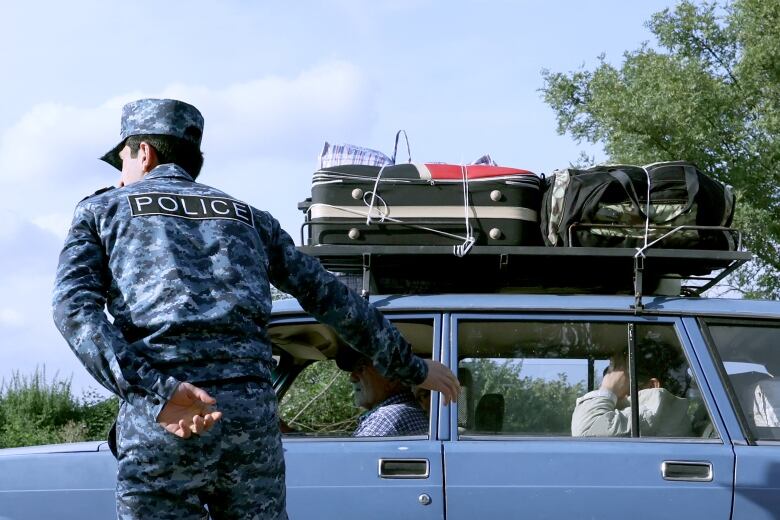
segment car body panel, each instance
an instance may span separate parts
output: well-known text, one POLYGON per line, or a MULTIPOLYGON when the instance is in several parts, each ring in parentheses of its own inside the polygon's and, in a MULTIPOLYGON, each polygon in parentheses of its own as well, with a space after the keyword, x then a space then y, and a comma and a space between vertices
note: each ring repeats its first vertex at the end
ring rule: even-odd
POLYGON ((734 514, 733 518, 738 519, 763 520, 776 519, 780 517, 780 455, 780 443, 769 443, 765 445, 749 446, 735 446, 737 462, 735 479, 734 514))
POLYGON ((104 443, 91 442, 56 446, 21 448, 0 450, 0 518, 11 520, 55 519, 62 520, 76 520, 114 518, 115 506, 116 461, 110 452, 99 448, 104 443))
MULTIPOLYGON (((707 440, 545 437, 458 437, 457 405, 444 406, 438 394, 433 394, 430 436, 371 439, 285 437, 283 442, 287 467, 288 507, 290 518, 363 518, 456 519, 489 516, 493 518, 621 518, 759 519, 780 517, 780 444, 768 442, 750 445, 701 329, 703 317, 777 320, 780 315, 780 302, 671 297, 645 297, 643 314, 637 317, 632 296, 501 294, 377 295, 370 299, 389 317, 419 314, 436 322, 433 356, 456 370, 457 361, 455 325, 462 316, 510 316, 514 319, 565 318, 674 323, 719 438, 707 440), (664 461, 710 462, 714 468, 712 482, 671 481, 663 479, 661 465, 664 461), (381 478, 379 460, 427 461, 427 475, 419 478, 381 478)), ((113 518, 116 463, 103 442, 0 449, 0 520, 76 519, 85 520, 113 518)), ((272 324, 311 319, 294 300, 275 301, 272 324)))
POLYGON ((484 516, 492 518, 577 519, 622 520, 626 518, 730 519, 733 459, 730 448, 720 443, 637 442, 630 439, 589 439, 585 440, 518 438, 495 440, 476 440, 445 443, 447 518, 451 520, 469 519, 484 516), (661 473, 662 462, 670 460, 707 461, 714 465, 714 482, 675 482, 663 480, 661 473))
MULTIPOLYGON (((700 358, 708 374, 712 374, 710 385, 727 429, 732 440, 736 459, 733 510, 733 518, 738 519, 764 520, 780 518, 780 502, 777 497, 780 492, 780 442, 764 441, 752 442, 749 438, 735 407, 738 406, 736 399, 731 398, 727 389, 718 373, 715 360, 714 346, 709 346, 702 329, 705 325, 702 321, 694 318, 685 318, 684 323, 694 344, 701 353, 700 358)), ((755 319, 755 323, 763 323, 762 319, 755 319)))
POLYGON ((441 446, 439 442, 422 439, 399 438, 395 439, 333 439, 285 439, 284 445, 287 468, 288 513, 291 518, 331 518, 363 520, 369 518, 440 519, 444 516, 443 478, 441 446), (419 475, 414 478, 384 478, 379 474, 380 460, 413 462, 427 460, 427 476, 419 475), (425 504, 419 499, 426 494, 431 501, 425 504))
MULTIPOLYGON (((664 518, 678 517, 726 520, 730 518, 734 472, 734 456, 730 445, 720 440, 631 438, 513 437, 496 436, 492 437, 467 437, 444 445, 446 471, 445 476, 448 520, 463 520, 486 514, 493 518, 529 518, 548 519, 591 518, 605 520, 625 518, 628 511, 635 511, 634 517, 664 518), (712 481, 700 482, 666 480, 662 474, 663 463, 710 464, 712 469, 712 481)), ((493 315, 453 314, 450 337, 457 337, 458 321, 478 318, 488 320, 529 320, 529 315, 501 313, 493 315)), ((577 319, 588 321, 613 321, 617 323, 643 323, 648 318, 589 315, 577 319)), ((679 318, 666 317, 662 321, 674 325, 690 358, 690 346, 679 318)), ((576 319, 571 314, 534 314, 533 320, 561 320, 576 319)), ((701 369, 692 364, 692 368, 698 377, 701 369)), ((457 359, 457 345, 453 345, 453 355, 457 359)), ((650 323, 659 323, 658 318, 653 318, 650 323)))

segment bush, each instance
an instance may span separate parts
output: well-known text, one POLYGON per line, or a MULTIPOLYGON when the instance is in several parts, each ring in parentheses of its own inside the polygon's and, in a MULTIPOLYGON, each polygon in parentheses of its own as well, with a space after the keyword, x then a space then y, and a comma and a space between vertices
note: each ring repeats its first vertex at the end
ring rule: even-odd
POLYGON ((17 372, 13 374, 10 381, 3 381, 0 385, 0 448, 103 439, 116 415, 118 408, 117 398, 103 399, 93 392, 88 393, 80 399, 73 395, 70 379, 62 380, 56 375, 49 382, 46 377, 45 369, 37 369, 32 376, 23 376, 17 372))

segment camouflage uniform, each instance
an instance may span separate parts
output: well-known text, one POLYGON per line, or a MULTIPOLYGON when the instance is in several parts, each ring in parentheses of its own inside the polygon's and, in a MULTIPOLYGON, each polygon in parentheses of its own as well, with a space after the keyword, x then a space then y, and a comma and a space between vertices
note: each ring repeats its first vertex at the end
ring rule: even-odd
MULTIPOLYGON (((87 370, 104 386, 122 399, 118 425, 118 517, 123 518, 202 518, 206 502, 213 518, 285 518, 284 463, 277 421, 275 396, 270 385, 272 354, 266 328, 271 310, 270 283, 296 297, 304 308, 322 322, 333 326, 343 339, 369 356, 380 371, 415 385, 426 377, 426 366, 383 315, 322 268, 317 260, 300 253, 273 217, 211 187, 197 183, 178 165, 163 163, 140 180, 122 188, 99 192, 79 203, 59 261, 53 300, 55 323, 87 370), (181 381, 199 384, 216 398, 224 416, 208 433, 185 440, 168 433, 156 423, 156 418, 181 381), (103 314, 106 305, 114 323, 103 314)), ((123 111, 122 142, 103 158, 116 166, 116 156, 127 136, 154 133, 182 136, 199 134, 182 125, 201 127, 203 122, 186 109, 184 118, 168 105, 184 103, 167 100, 143 100, 127 105, 123 111)))

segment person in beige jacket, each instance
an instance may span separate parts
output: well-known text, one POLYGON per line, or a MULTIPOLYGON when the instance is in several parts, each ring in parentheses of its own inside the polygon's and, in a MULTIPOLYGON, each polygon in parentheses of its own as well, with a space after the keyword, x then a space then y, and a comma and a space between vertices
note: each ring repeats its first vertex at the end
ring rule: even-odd
MULTIPOLYGON (((598 390, 592 391, 577 399, 571 425, 572 435, 576 437, 589 436, 628 436, 631 432, 631 405, 629 397, 629 382, 625 359, 613 358, 598 390)), ((639 432, 642 437, 688 437, 692 435, 691 421, 688 415, 688 399, 677 396, 662 386, 668 369, 649 374, 639 366, 637 371, 638 375, 639 432)))

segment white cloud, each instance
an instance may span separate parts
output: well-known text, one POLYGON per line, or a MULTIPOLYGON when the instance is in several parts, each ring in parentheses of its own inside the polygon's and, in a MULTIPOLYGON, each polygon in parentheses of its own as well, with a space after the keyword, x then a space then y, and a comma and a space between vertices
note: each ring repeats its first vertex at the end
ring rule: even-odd
POLYGON ((299 221, 296 203, 307 196, 311 175, 324 139, 339 140, 344 136, 365 134, 375 121, 374 90, 359 69, 345 62, 328 62, 291 77, 267 77, 215 88, 176 84, 157 91, 127 93, 86 108, 46 102, 35 106, 0 134, 0 191, 4 196, 0 211, 0 342, 0 379, 7 378, 17 369, 26 374, 45 364, 49 373, 74 374, 75 387, 95 386, 53 326, 50 307, 51 289, 60 248, 77 201, 97 189, 116 182, 117 172, 96 158, 117 143, 122 104, 141 97, 173 97, 193 103, 203 112, 206 122, 203 147, 207 158, 202 179, 240 198, 274 212, 287 212, 280 220, 289 228, 299 221))
MULTIPOLYGON (((127 92, 87 108, 53 103, 41 103, 32 108, 0 134, 0 193, 4 194, 0 218, 0 239, 23 232, 36 234, 43 230, 53 234, 61 241, 77 201, 100 187, 114 183, 118 177, 114 169, 96 159, 118 141, 121 106, 127 101, 141 97, 174 97, 194 103, 203 112, 206 122, 203 148, 206 156, 203 179, 220 187, 224 182, 241 190, 233 190, 235 196, 257 203, 278 203, 280 194, 299 193, 287 202, 293 213, 297 201, 307 196, 309 179, 324 139, 337 140, 367 133, 375 119, 374 90, 360 69, 346 62, 333 60, 311 68, 291 77, 271 76, 227 85, 221 88, 174 84, 155 92, 127 92)), ((12 250, 3 264, 24 265, 16 261, 29 249, 20 243, 21 249, 12 250)))
POLYGON ((50 232, 55 236, 63 240, 66 236, 68 231, 70 221, 72 213, 59 212, 57 213, 51 213, 41 214, 31 219, 32 223, 41 229, 50 232))
POLYGON ((14 309, 8 308, 0 308, 0 326, 4 327, 5 326, 14 327, 22 325, 24 321, 22 314, 18 311, 14 309))
POLYGON ((305 71, 294 78, 270 77, 233 85, 221 90, 213 90, 182 85, 173 85, 164 90, 160 95, 191 101, 203 112, 206 122, 204 137, 204 149, 208 155, 293 157, 316 156, 317 149, 301 148, 313 138, 320 141, 330 133, 341 133, 356 126, 367 129, 374 118, 369 85, 358 69, 346 62, 333 62, 305 71))
MULTIPOLYGON (((115 97, 93 107, 79 107, 50 103, 38 104, 0 135, 0 191, 13 196, 5 197, 3 209, 60 235, 69 222, 75 203, 96 189, 116 182, 116 171, 95 159, 117 143, 121 106, 127 101, 141 97, 174 97, 194 103, 203 112, 206 122, 203 148, 207 158, 204 173, 213 171, 209 178, 217 180, 222 164, 265 160, 307 160, 313 169, 317 152, 326 138, 337 140, 345 134, 355 135, 368 130, 374 120, 373 91, 361 71, 349 63, 336 61, 322 64, 290 78, 274 76, 229 85, 218 89, 179 84, 171 85, 157 92, 134 92, 115 97)), ((257 172, 258 178, 271 176, 285 178, 286 172, 257 172)), ((263 196, 273 198, 273 186, 263 186, 263 196)))

